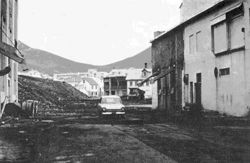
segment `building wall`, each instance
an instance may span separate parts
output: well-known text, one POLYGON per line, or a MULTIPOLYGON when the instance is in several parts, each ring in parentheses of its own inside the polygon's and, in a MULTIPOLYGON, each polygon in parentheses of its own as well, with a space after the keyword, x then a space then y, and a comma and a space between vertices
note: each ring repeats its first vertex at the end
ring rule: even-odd
POLYGON ((152 109, 157 109, 158 107, 158 92, 157 87, 158 89, 157 82, 153 82, 155 83, 152 83, 152 109))
POLYGON ((131 94, 130 93, 130 88, 139 88, 141 90, 145 91, 144 98, 147 99, 151 99, 152 97, 152 85, 149 81, 144 83, 143 85, 139 87, 137 84, 137 83, 142 82, 142 78, 141 80, 127 80, 127 95, 131 94), (129 84, 132 82, 132 85, 129 84))
MULTIPOLYGON (((2 33, 0 36, 0 40, 4 41, 3 42, 12 46, 14 46, 15 40, 17 40, 17 26, 18 6, 18 1, 16 0, 1 0, 0 2, 0 6, 1 12, 0 12, 2 28, 2 33)), ((18 63, 11 59, 1 54, 0 55, 0 69, 4 69, 5 67, 10 66, 11 67, 11 71, 8 75, 2 76, 0 78, 0 95, 1 97, 0 102, 4 102, 3 101, 7 95, 9 98, 8 102, 13 102, 18 100, 18 76, 17 71, 18 67, 18 63)))
POLYGON ((248 54, 249 52, 249 40, 250 36, 249 25, 249 1, 245 1, 244 6, 244 16, 238 18, 242 20, 233 25, 232 24, 233 21, 227 24, 228 37, 227 41, 223 41, 223 28, 219 32, 218 27, 222 24, 221 20, 223 20, 224 14, 238 4, 239 0, 233 4, 225 5, 217 11, 213 12, 186 26, 184 33, 185 51, 184 49, 185 59, 185 64, 184 73, 189 75, 188 85, 184 85, 184 90, 183 94, 185 103, 196 103, 196 94, 198 94, 195 90, 194 84, 192 91, 190 82, 197 83, 197 73, 201 73, 201 103, 204 108, 209 110, 213 110, 237 116, 241 116, 247 113, 249 106, 250 95, 249 78, 249 68, 250 59, 248 54), (245 28, 245 32, 243 32, 245 45, 245 50, 233 47, 235 43, 238 44, 242 33, 242 28, 245 28), (215 71, 216 67, 218 71, 218 77, 215 77, 215 71), (228 46, 224 52, 224 44, 228 46), (229 73, 223 70, 229 68, 229 73), (219 33, 215 33, 218 29, 219 33))
POLYGON ((183 49, 184 51, 183 44, 183 29, 178 29, 157 40, 152 43, 152 55, 153 73, 157 72, 159 68, 161 71, 160 78, 156 77, 157 79, 158 108, 162 109, 166 109, 170 111, 174 111, 181 108, 182 98, 182 81, 183 59, 183 49), (169 70, 174 70, 172 71, 168 73, 169 70))
POLYGON ((221 0, 183 0, 183 2, 180 8, 181 18, 181 20, 182 22, 190 18, 199 13, 212 6, 219 1, 221 0))
POLYGON ((104 80, 104 94, 107 95, 111 95, 126 96, 127 94, 127 85, 126 76, 114 76, 110 77, 105 77, 104 80))

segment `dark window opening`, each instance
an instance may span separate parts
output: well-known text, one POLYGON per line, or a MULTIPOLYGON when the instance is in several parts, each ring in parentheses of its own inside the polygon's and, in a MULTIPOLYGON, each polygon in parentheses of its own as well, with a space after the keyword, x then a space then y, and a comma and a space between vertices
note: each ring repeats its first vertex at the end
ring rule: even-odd
POLYGON ((197 73, 196 76, 197 83, 201 83, 202 81, 202 74, 201 73, 197 73))
POLYGON ((220 69, 220 76, 229 75, 230 75, 230 68, 222 68, 224 69, 220 69))
POLYGON ((239 16, 243 16, 244 14, 243 5, 241 5, 241 6, 227 13, 226 15, 228 19, 232 19, 239 16))
POLYGON ((193 82, 190 82, 190 102, 193 103, 194 101, 193 96, 194 98, 193 93, 193 82))
POLYGON ((185 85, 188 85, 189 81, 189 74, 185 74, 184 77, 183 82, 184 80, 185 85))

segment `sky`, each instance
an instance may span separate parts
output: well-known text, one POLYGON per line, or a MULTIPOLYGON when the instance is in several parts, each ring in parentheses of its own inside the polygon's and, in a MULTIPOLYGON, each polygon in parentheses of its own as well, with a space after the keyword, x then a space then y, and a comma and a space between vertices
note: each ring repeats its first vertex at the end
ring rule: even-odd
POLYGON ((144 50, 151 45, 149 41, 153 39, 153 31, 164 31, 168 30, 176 25, 180 22, 179 13, 179 7, 182 0, 69 0, 19 0, 19 13, 18 36, 19 40, 31 47, 48 51, 68 59, 79 62, 97 65, 106 65, 132 56, 144 50))

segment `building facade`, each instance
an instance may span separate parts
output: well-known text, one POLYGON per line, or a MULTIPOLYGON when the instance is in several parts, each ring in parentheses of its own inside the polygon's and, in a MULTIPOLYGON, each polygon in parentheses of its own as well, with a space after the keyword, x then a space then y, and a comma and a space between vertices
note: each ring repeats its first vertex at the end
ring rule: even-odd
POLYGON ((1 0, 0 3, 0 8, 1 10, 0 15, 1 19, 0 50, 0 102, 3 103, 6 99, 7 101, 8 102, 18 102, 18 63, 22 63, 23 62, 23 58, 20 53, 17 49, 17 30, 18 8, 18 0, 1 0))
POLYGON ((155 39, 151 42, 152 44, 152 54, 153 74, 156 74, 153 79, 157 84, 158 108, 167 110, 171 112, 176 111, 181 109, 182 105, 182 81, 183 61, 184 57, 183 50, 184 52, 183 35, 183 27, 178 27, 159 35, 159 36, 155 35, 155 39))
POLYGON ((182 0, 182 2, 180 6, 180 14, 181 22, 183 22, 195 16, 203 11, 204 11, 212 6, 213 6, 221 0, 182 0))
POLYGON ((111 95, 126 96, 127 94, 127 83, 126 79, 127 73, 127 69, 113 69, 104 79, 104 95, 111 95))
POLYGON ((249 52, 250 44, 250 18, 249 16, 250 0, 235 0, 233 1, 221 1, 204 12, 199 14, 193 19, 189 20, 185 25, 184 37, 185 47, 184 53, 185 55, 185 66, 184 68, 185 80, 183 96, 185 103, 194 103, 202 105, 204 109, 212 110, 236 116, 244 116, 249 112, 250 106, 250 50, 249 52))
POLYGON ((81 82, 75 87, 90 97, 100 97, 104 94, 103 93, 100 86, 96 81, 94 78, 82 78, 82 82, 81 82))
POLYGON ((152 70, 148 69, 147 66, 146 64, 144 69, 137 69, 131 68, 128 70, 128 74, 126 78, 127 84, 127 95, 130 96, 135 96, 137 92, 137 90, 140 90, 144 92, 144 98, 147 99, 152 99, 152 83, 149 82, 151 81, 146 81, 146 82, 139 86, 139 82, 140 83, 151 75, 152 75, 152 70))
POLYGON ((53 77, 54 80, 59 81, 66 82, 70 84, 77 89, 84 93, 90 97, 99 97, 103 95, 104 95, 104 83, 103 81, 104 77, 108 75, 108 73, 106 72, 102 72, 98 71, 95 69, 89 69, 88 72, 69 73, 54 74, 53 77))

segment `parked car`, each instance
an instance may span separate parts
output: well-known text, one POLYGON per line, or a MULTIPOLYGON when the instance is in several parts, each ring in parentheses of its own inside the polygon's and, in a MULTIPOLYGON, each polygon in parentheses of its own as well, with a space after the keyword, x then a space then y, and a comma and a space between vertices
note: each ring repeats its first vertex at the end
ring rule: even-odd
POLYGON ((125 115, 125 111, 124 107, 125 108, 123 104, 122 103, 121 98, 118 96, 113 95, 111 96, 102 96, 101 100, 98 106, 99 113, 101 116, 108 115, 118 115, 124 117, 125 115))

